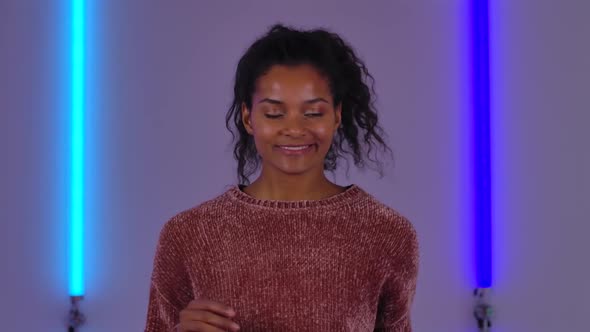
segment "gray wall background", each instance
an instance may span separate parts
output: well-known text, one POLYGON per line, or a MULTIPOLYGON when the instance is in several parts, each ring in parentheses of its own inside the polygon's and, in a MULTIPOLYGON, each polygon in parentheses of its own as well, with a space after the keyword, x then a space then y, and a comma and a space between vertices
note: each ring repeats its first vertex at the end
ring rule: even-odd
MULTIPOLYGON (((144 323, 153 254, 160 228, 172 215, 222 193, 227 185, 235 183, 235 167, 223 118, 231 99, 234 68, 244 49, 271 24, 280 21, 302 27, 327 26, 340 34, 355 47, 376 79, 379 112, 397 161, 380 181, 374 171, 339 173, 335 181, 342 185, 356 183, 412 220, 421 240, 421 267, 413 313, 415 332, 476 331, 472 310, 473 267, 471 247, 469 168, 468 17, 466 0, 340 2, 336 1, 114 1, 91 1, 87 133, 87 221, 86 234, 87 294, 82 307, 89 320, 82 332, 141 331, 144 323)), ((493 140, 494 300, 497 313, 494 331, 584 331, 590 309, 590 268, 587 260, 590 205, 588 92, 590 69, 589 21, 590 1, 500 0, 491 2, 492 115, 493 140)), ((1 0, 0 7, 0 317, 2 330, 64 331, 63 320, 69 307, 67 294, 68 138, 67 59, 67 2, 1 0)))

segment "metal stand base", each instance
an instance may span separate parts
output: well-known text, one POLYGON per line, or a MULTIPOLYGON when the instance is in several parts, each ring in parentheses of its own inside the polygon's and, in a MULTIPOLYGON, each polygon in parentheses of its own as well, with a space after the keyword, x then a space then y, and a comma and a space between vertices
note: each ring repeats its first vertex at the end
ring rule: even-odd
POLYGON ((70 296, 71 302, 71 308, 69 312, 68 323, 68 332, 75 332, 78 327, 84 324, 85 320, 85 316, 80 312, 78 304, 83 298, 83 296, 70 296))
POLYGON ((493 310, 491 305, 489 301, 490 292, 490 288, 476 288, 474 291, 474 295, 476 299, 476 304, 474 310, 474 316, 476 319, 478 326, 480 332, 491 332, 491 319, 493 315, 493 310))

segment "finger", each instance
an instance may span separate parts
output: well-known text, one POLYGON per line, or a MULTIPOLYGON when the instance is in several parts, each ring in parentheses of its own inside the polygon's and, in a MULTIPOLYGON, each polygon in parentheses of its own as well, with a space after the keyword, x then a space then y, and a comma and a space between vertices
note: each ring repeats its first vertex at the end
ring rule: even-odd
POLYGON ((190 322, 183 323, 181 326, 181 331, 184 332, 226 332, 226 331, 215 326, 206 323, 201 321, 188 321, 190 322))
POLYGON ((184 310, 180 313, 180 318, 181 322, 203 322, 214 326, 220 328, 231 331, 238 331, 240 326, 233 321, 225 317, 212 312, 206 310, 196 309, 188 309, 184 310))
POLYGON ((235 311, 230 307, 221 303, 214 301, 204 299, 195 300, 190 302, 187 309, 198 309, 211 311, 227 317, 232 317, 235 315, 235 311))

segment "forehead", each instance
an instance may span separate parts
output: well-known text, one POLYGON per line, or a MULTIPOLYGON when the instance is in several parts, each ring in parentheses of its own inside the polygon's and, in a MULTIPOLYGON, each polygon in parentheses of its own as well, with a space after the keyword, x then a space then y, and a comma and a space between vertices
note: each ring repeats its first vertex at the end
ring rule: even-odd
POLYGON ((269 95, 291 97, 307 98, 320 95, 328 98, 330 93, 327 79, 323 77, 317 69, 310 65, 287 66, 283 65, 274 65, 263 75, 259 77, 256 83, 256 89, 255 94, 262 98, 267 97, 269 95))

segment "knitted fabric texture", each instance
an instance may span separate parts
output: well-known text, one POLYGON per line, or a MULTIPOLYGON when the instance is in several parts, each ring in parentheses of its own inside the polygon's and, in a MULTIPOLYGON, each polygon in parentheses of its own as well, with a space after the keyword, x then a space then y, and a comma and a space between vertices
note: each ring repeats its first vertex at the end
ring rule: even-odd
POLYGON ((354 332, 375 331, 412 332, 410 314, 416 287, 419 259, 417 234, 409 220, 353 183, 339 194, 318 200, 283 201, 258 199, 245 193, 242 185, 234 185, 218 196, 173 216, 162 228, 156 250, 150 288, 145 332, 173 332, 179 321, 179 314, 193 299, 207 299, 223 303, 236 311, 236 315, 230 319, 237 323, 243 332, 294 331, 349 331, 354 332))

